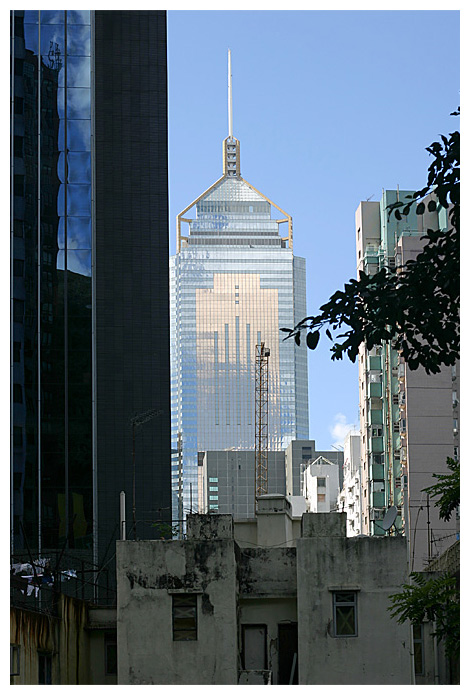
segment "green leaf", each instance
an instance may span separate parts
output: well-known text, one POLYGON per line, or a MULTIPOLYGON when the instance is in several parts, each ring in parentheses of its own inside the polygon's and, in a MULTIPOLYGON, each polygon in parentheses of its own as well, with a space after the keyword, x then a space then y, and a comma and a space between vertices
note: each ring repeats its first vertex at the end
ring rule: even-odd
POLYGON ((299 347, 300 345, 300 332, 299 332, 295 334, 295 342, 299 347))
POLYGON ((436 210, 437 206, 436 201, 432 200, 428 203, 428 211, 432 212, 436 210))
POLYGON ((421 215, 424 214, 425 210, 425 204, 422 202, 421 202, 417 205, 416 209, 416 213, 417 215, 421 215))
POLYGON ((320 332, 318 331, 314 331, 316 332, 311 332, 307 334, 306 338, 306 342, 309 349, 313 350, 317 347, 320 337, 320 332))
POLYGON ((399 210, 395 210, 395 216, 397 220, 401 220, 402 218, 401 214, 400 214, 399 210))

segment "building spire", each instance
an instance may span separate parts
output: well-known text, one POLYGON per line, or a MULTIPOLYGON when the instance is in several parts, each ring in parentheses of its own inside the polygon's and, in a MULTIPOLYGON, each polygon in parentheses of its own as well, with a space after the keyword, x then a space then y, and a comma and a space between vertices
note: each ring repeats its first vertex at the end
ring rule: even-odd
POLYGON ((233 137, 233 119, 232 96, 232 81, 231 58, 231 50, 228 48, 228 133, 228 137, 224 140, 223 147, 223 166, 224 176, 236 177, 240 176, 240 148, 239 141, 233 137))
POLYGON ((228 130, 229 130, 228 134, 231 139, 233 136, 233 121, 232 98, 232 83, 231 60, 231 51, 232 50, 228 49, 228 130))

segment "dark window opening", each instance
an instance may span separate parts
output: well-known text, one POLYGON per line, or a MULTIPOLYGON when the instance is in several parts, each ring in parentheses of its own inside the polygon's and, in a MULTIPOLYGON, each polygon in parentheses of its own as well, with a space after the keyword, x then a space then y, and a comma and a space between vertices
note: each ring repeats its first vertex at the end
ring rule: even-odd
POLYGON ((22 388, 21 384, 15 383, 13 386, 13 402, 16 403, 23 403, 23 397, 22 388))
POLYGON ((173 632, 173 641, 184 641, 197 640, 197 594, 182 594, 180 595, 173 595, 172 600, 173 632))
POLYGON ((16 96, 14 102, 14 113, 17 115, 22 115, 24 110, 24 99, 21 97, 16 96))
POLYGON ((113 633, 105 635, 105 671, 106 675, 117 675, 117 635, 113 633))
POLYGON ((20 676, 20 645, 10 644, 10 677, 15 676, 20 676))
POLYGON ((38 657, 38 684, 52 684, 52 655, 44 653, 39 653, 38 657))
POLYGON ((13 262, 13 275, 16 277, 23 277, 24 275, 24 261, 20 259, 14 259, 13 262))
POLYGON ((18 447, 22 447, 23 443, 23 431, 21 427, 19 426, 14 426, 13 431, 13 442, 14 446, 18 447))
POLYGON ((16 362, 20 362, 21 360, 21 342, 14 341, 13 346, 13 361, 16 362))

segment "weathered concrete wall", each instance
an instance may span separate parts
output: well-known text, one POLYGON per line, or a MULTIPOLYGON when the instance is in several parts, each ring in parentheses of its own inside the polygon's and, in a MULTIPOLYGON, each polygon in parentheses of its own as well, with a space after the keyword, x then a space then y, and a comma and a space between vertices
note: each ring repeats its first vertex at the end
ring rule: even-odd
POLYGON ((407 580, 406 539, 401 537, 366 537, 346 538, 343 532, 346 514, 315 515, 303 516, 306 535, 297 541, 298 626, 299 634, 299 684, 409 684, 411 680, 409 646, 410 634, 408 625, 399 625, 386 609, 390 604, 388 596, 398 591, 407 580), (334 637, 333 622, 333 590, 357 590, 357 611, 358 637, 334 637), (328 538, 326 525, 329 519, 336 528, 328 538))
POLYGON ((296 548, 261 548, 244 548, 239 550, 237 558, 240 598, 295 597, 297 592, 296 575, 296 548))
POLYGON ((58 599, 57 617, 13 607, 10 610, 10 643, 20 646, 20 675, 12 678, 12 685, 37 685, 39 677, 39 654, 43 653, 51 656, 51 677, 53 685, 87 685, 92 683, 89 665, 89 636, 86 630, 87 622, 87 607, 84 602, 61 594, 58 599))
POLYGON ((237 684, 237 596, 234 540, 215 540, 123 542, 117 542, 118 594, 118 684, 237 684), (197 593, 197 641, 173 641, 172 622, 172 592, 197 593))

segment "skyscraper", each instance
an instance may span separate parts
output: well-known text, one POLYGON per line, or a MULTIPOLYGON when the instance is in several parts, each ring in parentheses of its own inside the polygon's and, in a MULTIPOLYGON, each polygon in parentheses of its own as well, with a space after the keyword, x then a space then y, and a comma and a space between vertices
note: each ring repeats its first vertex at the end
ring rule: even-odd
POLYGON ((128 522, 131 518, 134 498, 140 538, 157 534, 152 524, 170 511, 170 437, 169 370, 167 125, 166 13, 162 11, 15 11, 11 13, 12 38, 11 125, 12 350, 11 355, 12 439, 11 453, 11 546, 14 553, 28 546, 37 554, 64 547, 82 553, 101 565, 112 557, 119 530, 119 492, 126 491, 128 522), (140 427, 131 419, 150 410, 154 417, 140 427))
POLYGON ((197 497, 197 455, 199 451, 229 449, 253 449, 255 444, 255 349, 262 341, 270 349, 269 368, 269 409, 268 448, 272 451, 284 449, 292 439, 308 439, 307 355, 305 347, 296 347, 293 341, 283 342, 280 328, 293 325, 306 315, 305 260, 293 255, 292 217, 241 177, 240 143, 232 134, 230 55, 229 57, 229 134, 223 144, 223 175, 177 216, 177 251, 170 261, 171 364, 172 406, 172 466, 173 514, 180 517, 190 507, 195 508, 197 497), (182 236, 182 222, 190 226, 187 234, 182 236), (187 217, 193 207, 196 216, 187 217))
MULTIPOLYGON (((381 523, 385 512, 391 506, 397 507, 396 527, 404 530, 408 538, 411 570, 418 570, 455 540, 456 526, 455 517, 448 524, 439 518, 438 510, 422 489, 436 482, 433 473, 447 473, 446 457, 458 457, 458 425, 459 381, 458 365, 452 367, 442 366, 438 374, 427 375, 422 367, 412 372, 389 340, 369 350, 362 344, 359 355, 362 501, 362 532, 377 535, 384 535, 381 523)), ((406 201, 410 191, 384 191, 380 202, 362 202, 356 212, 358 269, 372 275, 384 266, 399 267, 417 256, 425 244, 423 237, 427 229, 447 229, 448 221, 446 210, 438 205, 437 210, 418 217, 413 209, 399 221, 387 215, 387 206, 398 200, 406 201)))

